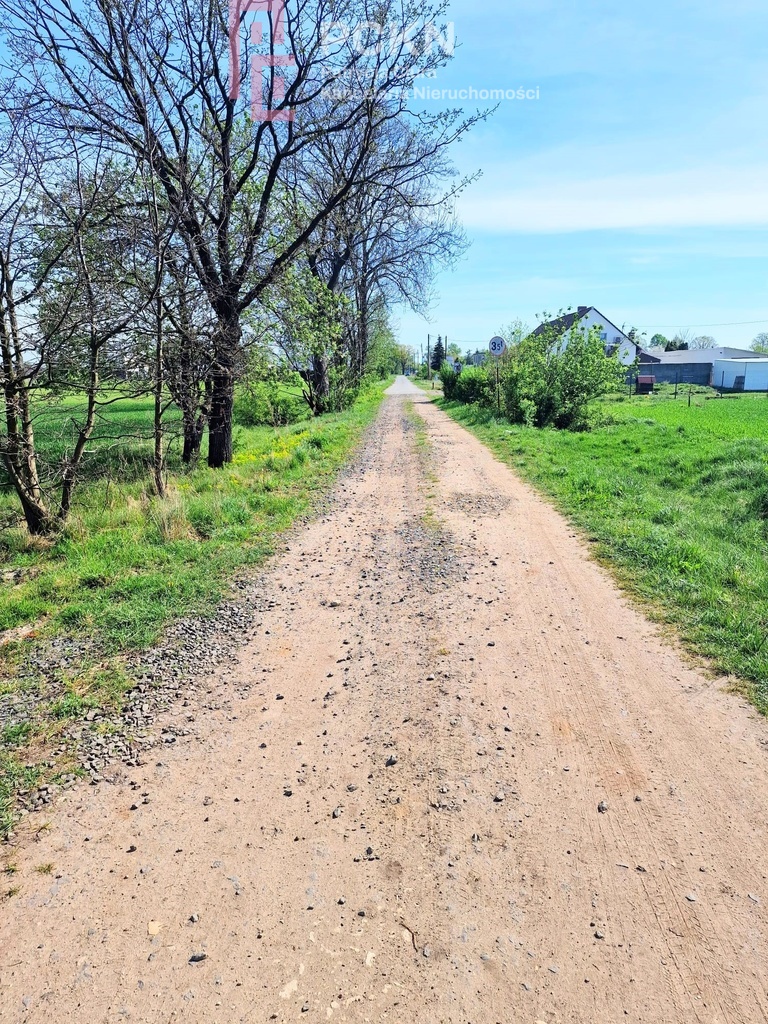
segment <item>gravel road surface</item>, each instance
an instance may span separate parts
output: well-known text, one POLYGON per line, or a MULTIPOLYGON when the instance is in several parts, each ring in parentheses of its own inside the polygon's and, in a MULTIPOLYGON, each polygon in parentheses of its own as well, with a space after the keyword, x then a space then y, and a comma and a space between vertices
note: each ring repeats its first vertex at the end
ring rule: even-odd
POLYGON ((16 1024, 321 1021, 409 1024, 635 1024, 764 1024, 768 1019, 768 725, 723 685, 690 666, 620 594, 564 520, 406 380, 397 381, 360 456, 321 515, 294 535, 268 572, 238 657, 168 710, 163 723, 175 742, 157 744, 136 766, 117 765, 102 785, 77 784, 58 799, 42 831, 21 830, 5 856, 17 869, 2 888, 19 887, 18 895, 0 904, 0 1020, 16 1024))

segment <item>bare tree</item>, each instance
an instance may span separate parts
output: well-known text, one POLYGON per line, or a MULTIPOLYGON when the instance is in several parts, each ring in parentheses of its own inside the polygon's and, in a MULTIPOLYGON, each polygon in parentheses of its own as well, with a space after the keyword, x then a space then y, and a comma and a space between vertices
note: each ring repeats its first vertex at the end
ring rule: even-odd
POLYGON ((694 349, 704 350, 716 348, 718 344, 717 340, 713 337, 708 335, 702 335, 694 337, 690 342, 689 348, 694 349))
POLYGON ((65 119, 61 124, 65 147, 44 145, 26 117, 17 124, 7 123, 0 189, 0 375, 5 419, 0 434, 0 458, 20 501, 29 532, 48 535, 67 520, 81 467, 102 406, 114 400, 104 392, 115 380, 103 376, 113 354, 125 348, 127 334, 145 303, 136 287, 135 247, 131 234, 131 219, 124 216, 125 169, 116 167, 108 154, 91 145, 85 159, 65 119), (42 466, 33 425, 46 400, 62 394, 76 395, 80 400, 69 419, 70 442, 57 464, 42 466))
MULTIPOLYGON (((352 378, 358 384, 364 374, 368 356, 371 325, 383 306, 404 305, 425 314, 430 304, 432 282, 437 268, 454 264, 466 249, 466 241, 453 213, 454 200, 473 178, 457 179, 444 149, 399 120, 388 125, 376 148, 366 155, 358 175, 358 184, 312 237, 308 246, 310 267, 333 290, 341 291, 350 298, 354 315, 349 319, 348 346, 352 378)), ((346 163, 352 155, 344 140, 327 137, 321 149, 322 160, 315 161, 315 175, 308 175, 303 188, 323 203, 335 182, 347 172, 346 163)))
POLYGON ((691 328, 680 328, 668 344, 667 349, 672 351, 677 350, 684 350, 694 348, 694 336, 691 328))
POLYGON ((201 291, 199 281, 180 250, 173 246, 166 255, 166 280, 162 293, 163 306, 165 317, 165 338, 163 352, 163 369, 166 385, 182 415, 183 442, 182 461, 188 465, 198 459, 210 416, 213 361, 213 339, 216 328, 215 318, 201 291))
MULTIPOLYGON (((448 57, 438 47, 423 45, 408 32, 413 22, 440 22, 446 5, 426 6, 413 0, 383 0, 376 8, 374 25, 368 0, 289 0, 282 23, 289 80, 281 91, 273 65, 262 96, 267 116, 251 124, 245 115, 245 99, 235 95, 249 84, 248 49, 241 46, 240 64, 228 81, 228 20, 225 3, 196 0, 84 0, 36 0, 22 7, 0 0, 15 67, 36 89, 40 121, 65 108, 83 138, 107 138, 116 149, 155 169, 186 243, 190 260, 216 318, 212 365, 208 462, 218 468, 231 459, 232 405, 241 337, 241 316, 300 254, 306 243, 360 181, 361 166, 391 122, 409 119, 436 150, 449 145, 466 131, 474 119, 444 112, 410 114, 408 92, 416 78, 442 65, 448 57), (352 139, 345 173, 320 207, 285 210, 285 201, 297 179, 311 165, 319 144, 330 135, 352 139), (328 23, 342 21, 363 26, 362 32, 329 38, 328 23)), ((282 37, 274 31, 264 48, 276 62, 275 41, 282 37)), ((242 34, 248 28, 242 16, 236 20, 242 34)))

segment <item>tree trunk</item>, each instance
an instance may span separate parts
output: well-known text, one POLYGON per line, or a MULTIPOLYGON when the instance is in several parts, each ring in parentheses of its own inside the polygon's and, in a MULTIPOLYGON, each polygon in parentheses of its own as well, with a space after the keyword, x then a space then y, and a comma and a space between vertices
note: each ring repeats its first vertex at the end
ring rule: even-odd
MULTIPOLYGON (((163 364, 163 310, 162 297, 158 290, 158 296, 155 301, 156 327, 154 406, 154 447, 153 468, 155 488, 158 497, 163 498, 166 492, 164 476, 165 465, 163 451, 163 436, 164 432, 163 415, 163 391, 164 381, 163 364)), ((158 279, 161 273, 162 267, 158 264, 157 271, 158 279)))
POLYGON ((194 411, 185 406, 183 413, 183 443, 182 460, 185 465, 191 464, 196 457, 199 451, 199 447, 196 448, 195 425, 195 420, 194 411))
POLYGON ((29 390, 23 379, 24 367, 12 294, 6 282, 5 309, 0 309, 0 373, 7 435, 3 445, 2 458, 21 505, 30 535, 41 536, 49 534, 54 527, 54 522, 45 502, 38 472, 34 432, 29 390))
POLYGON ((91 351, 91 361, 87 399, 88 404, 85 423, 78 429, 77 438, 72 455, 66 462, 62 476, 60 503, 56 518, 58 524, 63 525, 67 520, 71 511, 73 494, 77 481, 77 476, 88 442, 92 435, 96 419, 97 397, 100 385, 98 366, 99 348, 94 346, 91 351))
POLYGON ((313 364, 310 372, 313 398, 313 414, 319 415, 327 411, 330 397, 330 383, 327 357, 315 355, 313 359, 313 364))
POLYGON ((241 334, 239 311, 230 309, 225 316, 220 318, 215 345, 215 354, 214 365, 211 375, 211 397, 209 427, 208 464, 210 468, 221 468, 232 461, 232 439, 235 369, 241 334))
POLYGON ((183 411, 183 422, 184 440, 182 458, 183 463, 188 465, 197 460, 199 456, 203 437, 210 418, 211 392, 211 383, 206 381, 204 396, 201 402, 185 405, 183 411))
POLYGON ((56 526, 55 519, 50 513, 41 496, 36 497, 31 495, 12 458, 8 453, 4 453, 2 459, 19 500, 29 533, 34 536, 48 536, 54 531, 56 526))
POLYGON ((368 361, 369 345, 369 325, 367 304, 360 319, 359 332, 359 339, 357 355, 357 363, 354 369, 354 377, 355 385, 359 386, 363 379, 368 361))
POLYGON ((219 469, 232 461, 232 417, 234 397, 234 382, 231 374, 217 373, 212 376, 212 397, 209 430, 208 463, 210 468, 219 469))
POLYGON ((370 316, 368 286, 367 282, 363 280, 357 290, 357 317, 353 329, 353 344, 351 356, 351 369, 354 386, 359 387, 364 375, 368 359, 369 339, 369 320, 370 316))
POLYGON ((44 504, 30 500, 24 492, 17 488, 17 493, 19 497, 28 531, 33 536, 49 536, 56 528, 55 521, 44 504))

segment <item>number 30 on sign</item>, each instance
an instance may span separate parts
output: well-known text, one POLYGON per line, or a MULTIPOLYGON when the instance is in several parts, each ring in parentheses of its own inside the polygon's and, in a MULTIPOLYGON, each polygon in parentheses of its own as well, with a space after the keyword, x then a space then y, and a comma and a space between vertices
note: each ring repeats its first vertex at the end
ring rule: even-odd
POLYGON ((489 344, 489 351, 492 356, 499 357, 505 353, 507 346, 505 340, 500 337, 493 337, 489 344))

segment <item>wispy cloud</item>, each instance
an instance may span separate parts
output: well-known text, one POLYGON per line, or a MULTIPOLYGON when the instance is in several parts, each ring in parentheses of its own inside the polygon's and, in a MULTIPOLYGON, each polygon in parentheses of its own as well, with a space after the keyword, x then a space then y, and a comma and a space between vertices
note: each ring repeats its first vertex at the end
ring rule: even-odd
POLYGON ((494 233, 547 233, 642 228, 721 227, 768 226, 768 167, 736 168, 709 166, 671 174, 643 175, 616 175, 575 182, 564 173, 562 179, 552 178, 548 181, 517 189, 495 186, 486 180, 482 189, 475 189, 461 199, 460 216, 470 230, 494 233))

